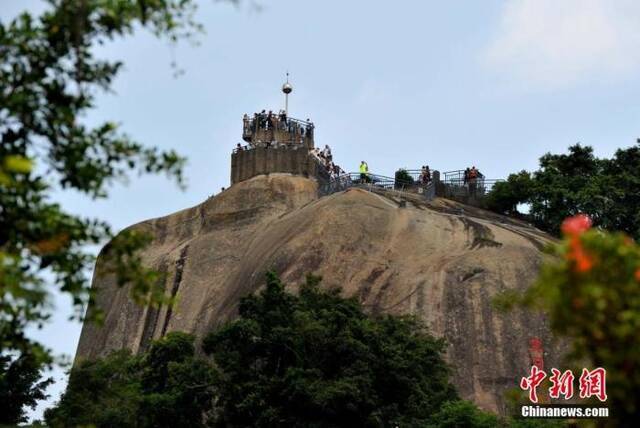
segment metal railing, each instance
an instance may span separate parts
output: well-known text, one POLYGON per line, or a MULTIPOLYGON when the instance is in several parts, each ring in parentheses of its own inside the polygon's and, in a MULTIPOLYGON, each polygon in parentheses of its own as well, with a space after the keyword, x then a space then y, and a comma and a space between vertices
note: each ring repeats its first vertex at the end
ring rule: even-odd
POLYGON ((403 171, 413 180, 408 182, 401 180, 395 180, 401 183, 407 188, 417 190, 418 193, 423 193, 428 200, 432 200, 436 195, 436 184, 434 180, 434 175, 435 170, 429 170, 429 175, 424 178, 422 169, 409 169, 401 168, 396 173, 396 175, 399 171, 403 171))
POLYGON ((445 182, 445 185, 453 187, 464 188, 470 188, 475 186, 478 189, 483 189, 483 193, 487 193, 491 191, 496 183, 503 182, 503 179, 497 179, 477 178, 477 179, 466 182, 462 180, 451 181, 445 182))
POLYGON ((401 170, 408 174, 416 183, 420 183, 425 184, 430 182, 433 180, 433 176, 434 170, 429 169, 429 178, 427 182, 425 183, 423 182, 424 178, 422 173, 424 172, 420 169, 406 169, 402 168, 401 170))
POLYGON ((445 191, 445 196, 472 196, 476 197, 483 196, 490 192, 495 184, 505 180, 499 179, 489 179, 480 173, 479 172, 477 178, 469 178, 465 176, 465 170, 446 171, 442 174, 445 191))
POLYGON ((242 145, 239 147, 236 146, 232 151, 233 154, 243 151, 250 151, 258 149, 276 149, 280 148, 308 150, 308 149, 305 145, 298 142, 270 142, 259 142, 246 145, 242 145))
POLYGON ((290 134, 292 140, 302 137, 313 138, 315 125, 309 121, 305 121, 289 117, 280 116, 279 114, 272 114, 271 116, 258 114, 252 118, 247 116, 243 117, 243 140, 248 141, 255 135, 261 133, 277 131, 290 134))
POLYGON ((365 174, 359 173, 346 173, 332 179, 320 185, 319 192, 321 196, 325 196, 334 193, 346 190, 353 187, 363 188, 371 191, 378 190, 397 191, 400 195, 404 192, 417 193, 423 195, 426 199, 430 200, 435 197, 435 186, 433 182, 425 185, 414 181, 410 182, 409 181, 397 180, 395 178, 369 173, 365 174))
MULTIPOLYGON (((297 119, 289 116, 282 116, 276 113, 272 113, 271 118, 273 123, 290 123, 295 124, 299 126, 309 126, 313 127, 313 122, 309 121, 297 119)), ((249 123, 253 124, 254 121, 265 121, 262 123, 267 123, 269 118, 268 113, 261 117, 260 113, 256 113, 253 117, 247 116, 243 118, 243 123, 249 123)))

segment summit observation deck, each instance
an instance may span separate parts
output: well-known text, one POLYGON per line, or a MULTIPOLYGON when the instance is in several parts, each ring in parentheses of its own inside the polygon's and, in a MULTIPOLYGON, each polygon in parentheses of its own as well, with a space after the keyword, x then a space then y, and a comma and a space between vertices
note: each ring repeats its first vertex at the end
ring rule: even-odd
POLYGON ((245 114, 243 118, 242 139, 248 144, 244 145, 238 144, 231 154, 231 184, 249 179, 257 175, 273 173, 287 173, 309 177, 328 182, 330 176, 327 166, 322 164, 312 153, 314 148, 314 125, 310 120, 305 121, 289 117, 284 110, 276 114, 264 111, 251 116, 245 114))
POLYGON ((289 117, 283 111, 276 113, 262 111, 261 113, 256 113, 251 117, 245 113, 243 120, 243 124, 242 139, 251 146, 257 146, 274 144, 279 145, 299 145, 309 149, 314 149, 314 125, 310 120, 305 121, 289 117))

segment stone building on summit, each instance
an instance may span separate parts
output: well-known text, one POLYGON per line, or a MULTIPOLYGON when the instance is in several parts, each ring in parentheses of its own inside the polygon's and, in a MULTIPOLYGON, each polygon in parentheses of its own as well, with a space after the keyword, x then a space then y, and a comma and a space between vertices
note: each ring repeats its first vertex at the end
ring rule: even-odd
POLYGON ((287 80, 282 89, 286 97, 286 108, 278 112, 264 111, 256 113, 251 117, 245 113, 243 120, 242 137, 247 146, 238 145, 231 155, 231 185, 262 174, 277 173, 288 173, 327 180, 329 176, 325 167, 311 152, 315 147, 314 141, 315 127, 310 120, 305 121, 293 118, 288 116, 288 95, 292 92, 293 88, 287 80))

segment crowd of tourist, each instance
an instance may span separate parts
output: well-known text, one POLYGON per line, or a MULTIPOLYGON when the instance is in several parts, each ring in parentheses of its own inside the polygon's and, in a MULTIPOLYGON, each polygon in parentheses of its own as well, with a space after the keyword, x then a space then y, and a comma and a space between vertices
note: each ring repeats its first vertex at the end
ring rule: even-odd
POLYGON ((464 172, 463 181, 464 186, 468 187, 470 193, 473 194, 477 193, 479 179, 480 180, 484 179, 484 175, 474 166, 470 167, 472 168, 467 167, 464 172))
MULTIPOLYGON (((352 183, 352 179, 360 183, 375 183, 374 177, 370 174, 368 165, 366 161, 361 161, 359 168, 359 179, 353 177, 333 161, 332 149, 326 144, 323 149, 315 147, 309 151, 309 154, 315 158, 318 163, 324 167, 331 181, 331 185, 337 188, 347 188, 352 183)), ((468 190, 469 194, 475 195, 478 192, 484 192, 484 175, 474 166, 465 168, 462 174, 462 177, 445 179, 445 182, 455 186, 462 186, 468 190)), ((418 177, 414 182, 424 188, 434 180, 433 175, 429 165, 423 165, 420 170, 418 177)), ((289 146, 293 144, 287 143, 272 142, 256 144, 252 143, 250 147, 237 144, 236 151, 247 150, 254 147, 270 147, 289 146)))
MULTIPOLYGON (((330 179, 351 180, 351 176, 338 165, 334 163, 331 148, 326 144, 323 149, 313 147, 314 124, 310 120, 302 121, 288 117, 284 109, 276 113, 264 109, 258 113, 254 113, 253 118, 246 114, 243 118, 243 138, 248 141, 248 145, 237 144, 235 151, 249 150, 258 147, 267 148, 292 147, 296 148, 309 147, 309 152, 326 170, 330 179)), ((474 166, 465 168, 463 176, 453 180, 451 184, 459 186, 462 180, 462 186, 467 188, 470 193, 475 193, 478 189, 478 185, 483 186, 484 175, 474 166)), ((433 180, 431 168, 427 165, 423 165, 415 182, 423 186, 430 184, 433 180)), ((369 172, 369 168, 366 162, 362 161, 359 168, 359 183, 372 183, 372 177, 369 172)))
POLYGON ((337 178, 346 172, 339 166, 333 162, 332 152, 329 146, 326 144, 323 150, 316 148, 312 149, 310 153, 325 167, 331 179, 337 178))
POLYGON ((290 140, 295 141, 299 139, 309 138, 313 137, 314 128, 314 124, 308 119, 304 122, 297 120, 288 117, 286 111, 280 110, 277 114, 270 110, 268 112, 264 108, 261 112, 255 113, 252 119, 245 113, 243 120, 245 134, 255 134, 259 131, 271 131, 276 130, 288 132, 291 136, 290 140))
POLYGON ((464 172, 463 183, 465 185, 471 184, 475 184, 476 183, 478 179, 480 179, 484 178, 484 175, 474 166, 470 167, 472 168, 467 167, 464 172))
POLYGON ((265 141, 259 140, 259 141, 246 144, 237 143, 234 151, 250 150, 254 148, 268 148, 291 147, 302 147, 301 143, 292 142, 270 141, 265 141))

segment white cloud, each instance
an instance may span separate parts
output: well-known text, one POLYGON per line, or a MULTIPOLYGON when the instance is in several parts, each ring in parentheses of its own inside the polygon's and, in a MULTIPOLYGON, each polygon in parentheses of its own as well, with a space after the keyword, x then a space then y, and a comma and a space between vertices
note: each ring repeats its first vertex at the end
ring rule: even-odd
POLYGON ((498 28, 483 54, 484 61, 490 69, 528 84, 546 87, 564 87, 596 81, 613 81, 627 78, 640 69, 640 3, 636 0, 512 0, 504 3, 498 28))

